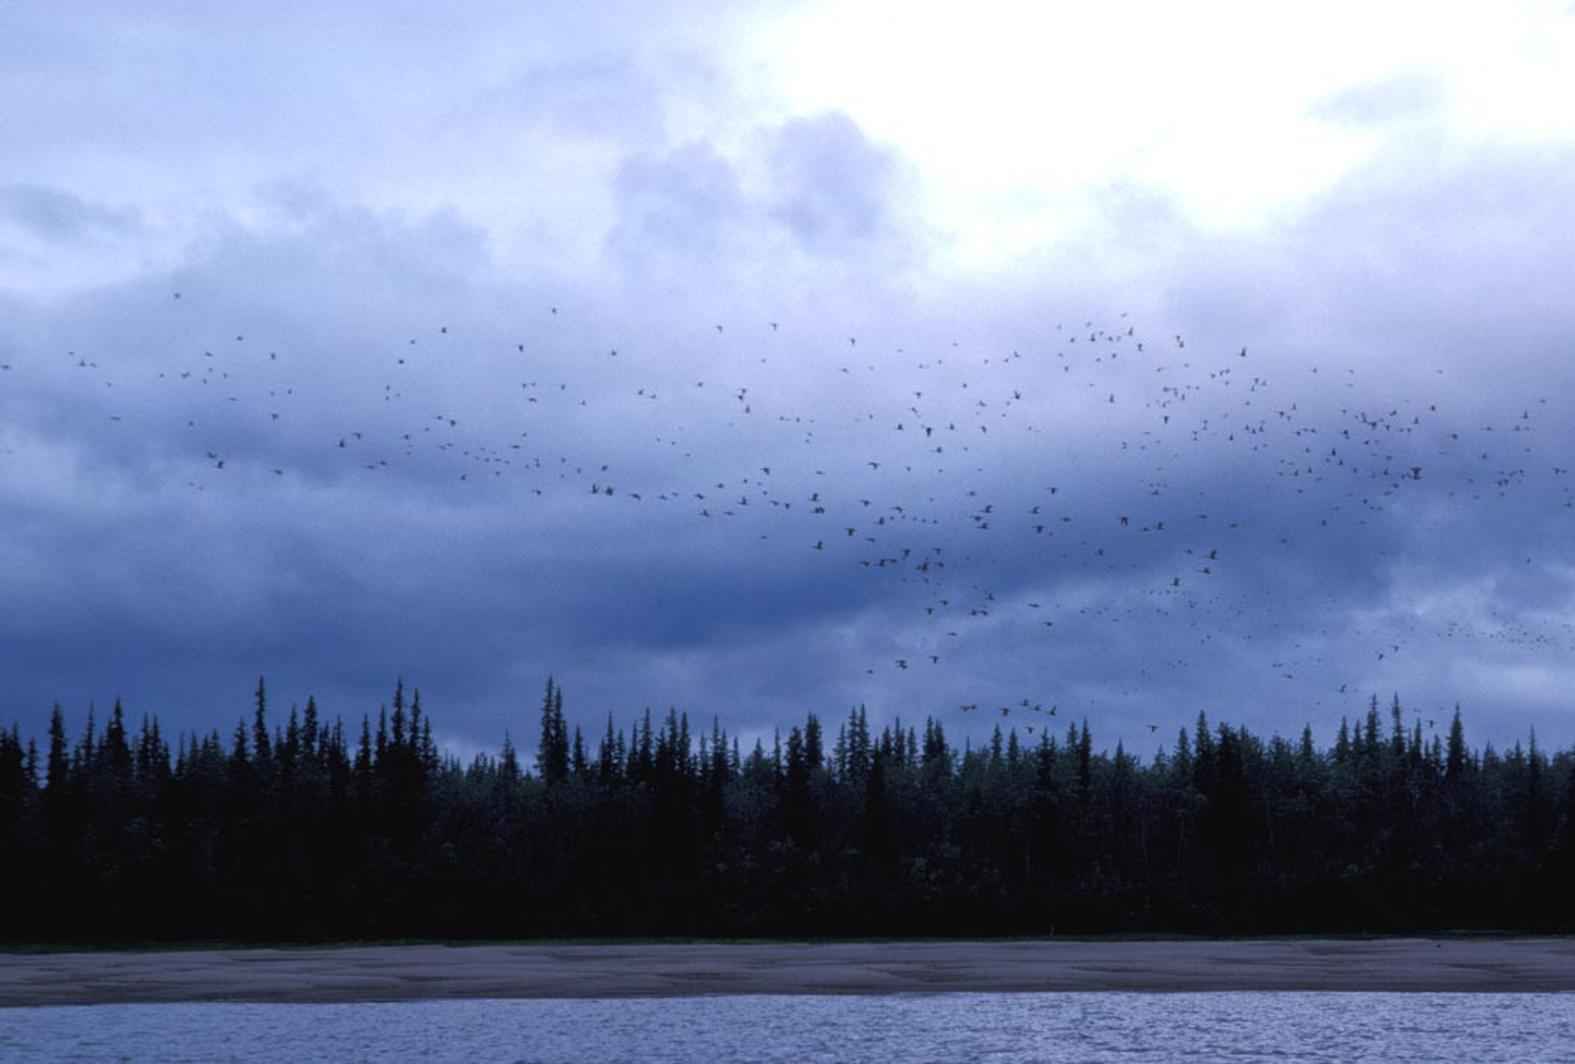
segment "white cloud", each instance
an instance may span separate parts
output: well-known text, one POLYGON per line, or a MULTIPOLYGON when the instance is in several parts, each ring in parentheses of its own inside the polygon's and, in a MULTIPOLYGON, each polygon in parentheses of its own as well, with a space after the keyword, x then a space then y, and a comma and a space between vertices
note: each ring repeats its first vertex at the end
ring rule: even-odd
POLYGON ((1561 102, 1575 97, 1570 27, 1551 4, 1523 4, 1510 9, 1428 4, 1341 4, 1299 8, 1251 3, 1050 5, 999 3, 930 7, 894 3, 820 3, 763 23, 748 41, 747 61, 761 67, 783 115, 841 109, 877 140, 891 144, 922 172, 926 217, 954 236, 955 266, 986 269, 1082 231, 1091 221, 1091 199, 1111 184, 1136 185, 1173 200, 1188 219, 1212 231, 1253 230, 1301 210, 1376 152, 1390 133, 1330 128, 1316 117, 1329 98, 1403 73, 1437 82, 1449 137, 1470 143, 1512 138, 1567 143, 1575 134, 1575 119, 1561 102))

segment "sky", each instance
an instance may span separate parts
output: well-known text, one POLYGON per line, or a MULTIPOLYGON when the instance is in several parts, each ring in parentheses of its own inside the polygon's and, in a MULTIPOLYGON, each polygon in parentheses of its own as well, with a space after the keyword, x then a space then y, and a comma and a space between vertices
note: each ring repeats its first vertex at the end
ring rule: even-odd
POLYGON ((375 715, 399 679, 419 689, 443 747, 465 760, 512 735, 529 750, 549 674, 587 737, 671 706, 751 740, 816 713, 832 725, 863 704, 874 722, 940 720, 959 739, 1089 722, 1096 745, 1151 756, 1199 716, 1326 742, 1375 695, 1431 732, 1460 704, 1472 743, 1575 745, 1575 110, 1575 5, 1081 5, 837 3, 371 4, 51 4, 9 0, 0 24, 0 720, 40 736, 57 701, 75 732, 91 706, 157 714, 165 732, 230 730, 265 675, 275 721, 312 694, 327 715, 375 715))

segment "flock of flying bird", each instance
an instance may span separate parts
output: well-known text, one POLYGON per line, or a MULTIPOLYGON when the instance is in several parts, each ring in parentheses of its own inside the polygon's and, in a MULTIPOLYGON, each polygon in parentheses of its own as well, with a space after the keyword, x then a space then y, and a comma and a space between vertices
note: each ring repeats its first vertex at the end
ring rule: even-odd
POLYGON ((823 628, 868 622, 837 645, 862 656, 854 699, 892 704, 954 696, 944 709, 1022 718, 1030 735, 1061 718, 1122 706, 1124 723, 1153 733, 1191 718, 1254 673, 1281 681, 1301 705, 1360 709, 1387 669, 1422 642, 1513 646, 1513 655, 1568 655, 1575 645, 1571 623, 1488 604, 1477 611, 1383 601, 1385 584, 1414 564, 1447 564, 1417 546, 1503 512, 1523 527, 1528 513, 1567 522, 1575 506, 1564 458, 1539 452, 1536 441, 1550 414, 1546 397, 1532 397, 1492 422, 1461 424, 1458 391, 1439 385, 1435 397, 1389 393, 1361 367, 1276 361, 1239 346, 1204 351, 1180 334, 1146 337, 1133 320, 1048 322, 1032 342, 946 341, 914 349, 852 335, 831 339, 783 321, 696 324, 673 359, 656 345, 596 342, 597 327, 549 305, 516 337, 439 322, 330 358, 306 344, 216 328, 194 299, 171 292, 164 339, 124 351, 1 352, 0 387, 37 386, 85 398, 78 373, 128 454, 138 432, 173 442, 184 485, 195 491, 258 491, 270 480, 338 490, 348 476, 394 476, 425 493, 483 492, 486 505, 515 503, 522 527, 583 528, 586 542, 654 539, 673 552, 699 551, 741 584, 717 612, 770 611, 779 600, 802 623, 802 591, 816 598, 822 637, 810 622, 805 645, 827 647, 823 628))

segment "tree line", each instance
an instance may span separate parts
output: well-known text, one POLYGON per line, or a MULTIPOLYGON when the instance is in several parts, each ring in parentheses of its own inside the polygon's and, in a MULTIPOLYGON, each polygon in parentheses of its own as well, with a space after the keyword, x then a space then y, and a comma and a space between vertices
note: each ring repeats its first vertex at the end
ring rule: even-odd
POLYGON ((873 728, 858 706, 829 733, 816 715, 747 750, 715 720, 698 730, 677 710, 607 727, 593 745, 564 719, 562 688, 547 681, 533 762, 527 766, 507 733, 501 751, 463 762, 434 745, 431 717, 400 682, 387 705, 352 729, 322 717, 314 700, 271 725, 266 686, 259 678, 252 711, 229 734, 166 736, 151 715, 132 725, 118 700, 101 726, 91 712, 73 741, 57 705, 43 745, 0 730, 0 835, 6 942, 321 941, 418 937, 1039 935, 1057 932, 1411 932, 1456 929, 1575 930, 1575 750, 1548 756, 1534 740, 1504 751, 1468 748, 1458 708, 1444 738, 1408 723, 1397 695, 1384 717, 1376 698, 1322 750, 1307 727, 1294 741, 1203 717, 1146 764, 1118 746, 1097 752, 1086 720, 1024 744, 1015 728, 960 750, 937 720, 873 728))

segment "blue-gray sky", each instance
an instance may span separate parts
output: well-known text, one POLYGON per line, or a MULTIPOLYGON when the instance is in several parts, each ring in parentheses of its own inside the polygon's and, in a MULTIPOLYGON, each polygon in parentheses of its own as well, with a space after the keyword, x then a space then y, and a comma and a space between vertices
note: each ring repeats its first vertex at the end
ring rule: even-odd
POLYGON ((38 734, 57 699, 77 727, 91 701, 159 715, 167 731, 230 726, 265 673, 279 714, 314 693, 328 714, 375 713, 399 676, 421 688, 443 742, 462 756, 532 732, 548 673, 587 732, 669 704, 753 737, 812 711, 835 720, 856 704, 982 738, 995 722, 1040 727, 1050 706, 1147 755, 1204 711, 1266 731, 1332 730, 1376 693, 1435 721, 1460 702, 1475 740, 1575 743, 1575 304, 1575 18, 1562 2, 1443 12, 1434 5, 1317 8, 1100 6, 1099 14, 986 3, 955 9, 889 4, 617 4, 337 5, 334 14, 257 5, 48 5, 22 0, 0 8, 0 676, 0 718, 38 734))

